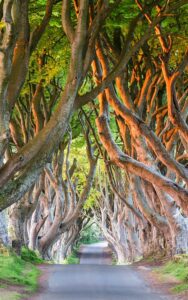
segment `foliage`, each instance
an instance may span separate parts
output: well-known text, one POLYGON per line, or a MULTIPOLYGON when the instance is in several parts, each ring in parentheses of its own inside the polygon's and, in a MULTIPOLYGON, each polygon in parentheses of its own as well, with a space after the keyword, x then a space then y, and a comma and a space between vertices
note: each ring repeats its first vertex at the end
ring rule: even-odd
MULTIPOLYGON (((81 194, 83 190, 87 176, 89 167, 88 159, 86 153, 86 148, 84 144, 84 138, 82 134, 80 134, 80 136, 74 139, 72 143, 70 157, 71 162, 75 157, 77 160, 77 167, 74 173, 73 177, 73 181, 77 182, 76 183, 78 193, 81 194)), ((86 210, 93 206, 95 204, 98 193, 94 186, 91 189, 90 193, 84 205, 84 209, 86 210)))
POLYGON ((90 224, 86 226, 86 228, 82 231, 80 235, 79 244, 90 244, 98 242, 100 238, 101 233, 98 227, 95 223, 91 223, 90 221, 90 224))
POLYGON ((35 251, 33 251, 25 247, 23 247, 21 253, 21 259, 22 259, 27 262, 33 263, 35 264, 44 262, 35 251))
MULTIPOLYGON (((134 2, 135 1, 125 0, 123 1, 121 1, 121 2, 112 13, 108 19, 107 22, 106 26, 110 28, 116 28, 120 27, 123 29, 127 28, 128 24, 129 26, 129 21, 138 14, 138 9, 134 2)), ((116 2, 112 1, 110 1, 114 4, 116 2)))

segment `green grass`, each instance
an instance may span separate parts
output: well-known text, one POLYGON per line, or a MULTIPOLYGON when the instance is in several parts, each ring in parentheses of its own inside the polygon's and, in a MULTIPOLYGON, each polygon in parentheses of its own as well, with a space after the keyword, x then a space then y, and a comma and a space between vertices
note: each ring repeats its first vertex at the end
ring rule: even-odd
POLYGON ((168 262, 165 266, 163 266, 161 271, 159 272, 163 274, 163 275, 167 275, 175 277, 180 283, 175 286, 172 290, 177 293, 182 292, 186 290, 188 290, 188 264, 187 259, 188 261, 188 256, 182 255, 183 256, 177 255, 179 256, 175 256, 175 257, 172 261, 168 262))
POLYGON ((79 264, 79 259, 77 255, 77 251, 75 248, 72 253, 70 253, 72 254, 68 256, 63 262, 63 264, 79 264))
POLYGON ((0 280, 1 280, 3 284, 4 282, 8 284, 9 285, 17 285, 24 286, 27 291, 35 291, 38 285, 38 279, 40 272, 37 268, 36 266, 31 263, 26 261, 21 258, 10 252, 9 255, 0 255, 0 280))
POLYGON ((44 262, 45 261, 41 258, 40 257, 36 252, 29 249, 25 247, 22 247, 21 256, 21 257, 24 261, 29 262, 35 264, 39 264, 44 262))
POLYGON ((97 238, 84 238, 80 240, 79 243, 80 245, 83 244, 87 245, 100 242, 101 241, 97 238))

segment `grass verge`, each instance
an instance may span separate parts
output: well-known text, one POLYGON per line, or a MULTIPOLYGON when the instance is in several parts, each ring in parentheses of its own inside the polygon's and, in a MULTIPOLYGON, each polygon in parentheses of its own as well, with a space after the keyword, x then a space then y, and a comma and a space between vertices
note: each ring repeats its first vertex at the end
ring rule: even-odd
POLYGON ((159 272, 164 276, 170 276, 176 278, 178 282, 172 289, 173 292, 178 293, 188 290, 188 255, 177 255, 172 259, 174 260, 170 261, 163 266, 160 270, 159 272))
POLYGON ((34 264, 38 264, 46 262, 44 260, 40 258, 39 254, 34 251, 31 250, 25 247, 22 247, 21 256, 21 257, 24 261, 29 262, 34 264))
POLYGON ((32 291, 36 290, 38 277, 40 273, 36 266, 35 266, 29 262, 27 262, 13 254, 9 255, 11 256, 0 256, 0 278, 1 282, 6 282, 7 284, 14 285, 20 285, 25 286, 27 290, 32 291))
POLYGON ((36 266, 37 263, 42 263, 43 261, 35 252, 30 250, 26 248, 22 248, 21 257, 15 255, 12 251, 6 250, 6 253, 0 255, 0 300, 9 299, 21 299, 24 295, 26 293, 34 292, 38 286, 38 279, 40 272, 36 266))

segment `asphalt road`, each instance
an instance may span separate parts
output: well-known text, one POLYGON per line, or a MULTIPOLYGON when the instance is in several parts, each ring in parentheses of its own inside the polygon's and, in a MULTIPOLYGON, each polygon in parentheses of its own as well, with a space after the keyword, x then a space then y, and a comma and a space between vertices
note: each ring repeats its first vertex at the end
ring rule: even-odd
POLYGON ((114 266, 110 265, 110 258, 108 250, 103 242, 99 244, 96 244, 82 247, 80 255, 80 265, 59 265, 43 266, 43 276, 41 290, 38 294, 29 299, 38 300, 154 300, 169 299, 159 294, 159 292, 152 291, 147 285, 141 277, 140 273, 130 266, 114 266))

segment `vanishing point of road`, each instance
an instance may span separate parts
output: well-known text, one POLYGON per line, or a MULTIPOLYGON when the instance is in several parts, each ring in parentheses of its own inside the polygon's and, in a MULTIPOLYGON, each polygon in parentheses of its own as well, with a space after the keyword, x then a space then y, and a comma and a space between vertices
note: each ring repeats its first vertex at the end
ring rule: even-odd
POLYGON ((116 266, 110 265, 111 263, 110 253, 104 241, 100 243, 84 246, 80 250, 80 265, 51 265, 42 267, 43 273, 40 290, 38 294, 30 298, 29 300, 155 300, 170 299, 153 290, 147 284, 136 269, 130 266, 116 266))

